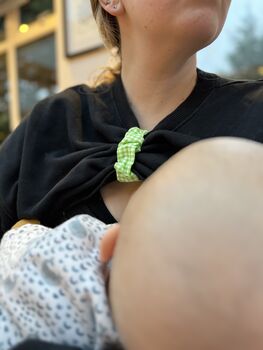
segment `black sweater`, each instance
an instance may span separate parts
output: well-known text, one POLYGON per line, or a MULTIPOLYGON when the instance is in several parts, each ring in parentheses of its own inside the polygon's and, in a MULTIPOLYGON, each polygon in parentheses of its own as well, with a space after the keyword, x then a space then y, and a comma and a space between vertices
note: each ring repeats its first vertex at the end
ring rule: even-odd
MULTIPOLYGON (((21 218, 38 218, 42 224, 53 227, 68 218, 79 213, 88 213, 107 223, 113 223, 114 219, 104 205, 99 190, 103 185, 116 179, 115 171, 113 167, 116 160, 117 146, 127 130, 138 123, 128 103, 120 76, 112 85, 93 90, 84 85, 73 87, 42 101, 36 105, 30 116, 25 119, 0 148, 0 235, 21 218)), ((198 81, 190 96, 174 111, 163 119, 151 132, 147 134, 140 153, 138 153, 132 171, 142 180, 146 178, 171 156, 184 147, 201 139, 218 136, 238 136, 262 142, 263 138, 263 80, 255 81, 237 81, 229 80, 198 70, 198 81)))
MULTIPOLYGON (((100 195, 100 189, 103 185, 116 179, 114 168, 117 146, 127 130, 138 123, 128 103, 120 76, 112 85, 93 90, 84 85, 70 88, 37 104, 30 116, 26 118, 0 148, 0 236, 17 221, 22 218, 34 218, 51 227, 78 213, 88 213, 107 223, 112 223, 114 219, 105 206, 100 195)), ((136 155, 136 160, 132 170, 142 180, 146 178, 171 156, 187 145, 202 139, 217 136, 238 136, 262 142, 263 138, 263 80, 255 81, 232 81, 198 70, 198 81, 192 93, 177 109, 167 116, 146 136, 141 152, 136 155)), ((35 342, 18 346, 22 350, 29 349, 32 344, 34 349, 59 350, 65 347, 35 342)))
MULTIPOLYGON (((17 221, 22 218, 32 218, 39 219, 41 223, 52 227, 77 213, 88 213, 107 223, 115 222, 105 206, 100 195, 100 189, 103 185, 116 179, 114 168, 117 146, 127 130, 138 123, 128 103, 120 76, 112 85, 91 89, 84 85, 72 87, 37 104, 31 113, 4 143, 0 150, 0 236, 17 221)), ((156 127, 147 134, 140 153, 136 154, 136 160, 132 170, 141 180, 145 179, 171 156, 187 145, 202 139, 219 136, 231 136, 242 137, 263 142, 263 80, 253 81, 235 81, 226 79, 198 70, 198 81, 190 96, 174 111, 163 119, 156 127)))

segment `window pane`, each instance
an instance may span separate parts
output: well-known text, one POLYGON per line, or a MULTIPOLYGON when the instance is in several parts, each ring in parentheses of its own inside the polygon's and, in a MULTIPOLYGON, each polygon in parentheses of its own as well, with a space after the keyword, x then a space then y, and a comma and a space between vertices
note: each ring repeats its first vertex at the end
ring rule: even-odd
POLYGON ((45 13, 52 12, 53 10, 53 1, 51 0, 32 0, 27 4, 25 5, 20 8, 20 22, 23 23, 30 23, 34 21, 41 15, 45 13))
POLYGON ((7 78, 6 61, 6 57, 7 56, 4 55, 0 56, 0 144, 9 133, 9 121, 8 100, 8 82, 7 78))
POLYGON ((57 91, 56 78, 55 50, 54 43, 54 35, 53 35, 18 49, 18 66, 19 82, 20 106, 21 116, 24 117, 31 111, 33 106, 40 100, 56 92, 57 91))
POLYGON ((5 18, 2 16, 0 16, 0 41, 6 40, 5 39, 5 18))
POLYGON ((198 66, 202 69, 213 72, 233 78, 246 78, 250 79, 263 78, 263 23, 262 19, 263 7, 263 0, 232 0, 228 17, 224 28, 218 39, 211 45, 199 53, 198 58, 198 66))

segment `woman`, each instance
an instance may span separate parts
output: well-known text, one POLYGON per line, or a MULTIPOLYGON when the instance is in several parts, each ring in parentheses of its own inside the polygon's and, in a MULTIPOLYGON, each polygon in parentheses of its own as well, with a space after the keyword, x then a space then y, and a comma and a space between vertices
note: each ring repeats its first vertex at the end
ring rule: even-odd
POLYGON ((35 107, 32 113, 5 142, 0 151, 0 217, 2 233, 22 219, 37 220, 46 225, 53 226, 78 213, 88 213, 107 223, 118 222, 131 195, 149 175, 172 155, 184 147, 201 139, 216 136, 240 136, 261 142, 263 135, 263 81, 231 81, 196 69, 196 52, 213 42, 222 30, 231 0, 216 0, 212 1, 198 0, 91 0, 93 11, 107 46, 118 47, 121 60, 120 75, 116 73, 113 82, 105 82, 97 88, 91 89, 85 86, 76 86, 41 102, 35 107), (117 181, 122 175, 121 159, 117 157, 118 146, 128 130, 135 127, 148 131, 143 134, 144 140, 138 146, 139 151, 123 182, 117 181))

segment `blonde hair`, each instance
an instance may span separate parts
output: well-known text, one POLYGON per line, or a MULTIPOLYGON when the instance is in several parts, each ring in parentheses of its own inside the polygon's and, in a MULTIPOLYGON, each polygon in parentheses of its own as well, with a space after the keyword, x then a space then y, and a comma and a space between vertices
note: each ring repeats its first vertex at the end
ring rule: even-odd
POLYGON ((115 79, 116 75, 120 74, 121 68, 121 60, 120 56, 121 50, 121 42, 119 25, 117 19, 113 16, 103 9, 98 0, 90 0, 92 9, 93 15, 96 21, 101 35, 105 45, 111 52, 111 56, 110 61, 108 66, 102 68, 100 73, 95 74, 95 75, 88 84, 94 87, 104 84, 109 84, 115 79))

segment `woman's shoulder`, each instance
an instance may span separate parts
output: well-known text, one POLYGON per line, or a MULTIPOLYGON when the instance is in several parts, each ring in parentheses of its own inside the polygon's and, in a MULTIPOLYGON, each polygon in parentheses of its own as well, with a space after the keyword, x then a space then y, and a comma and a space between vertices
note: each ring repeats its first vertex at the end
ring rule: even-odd
POLYGON ((263 79, 250 79, 232 78, 229 76, 212 73, 208 72, 198 69, 198 73, 200 78, 207 83, 209 82, 215 89, 216 87, 217 92, 222 94, 226 93, 230 91, 235 92, 239 91, 244 94, 249 93, 249 91, 257 90, 259 93, 263 91, 263 79))
POLYGON ((59 147, 73 146, 77 141, 81 140, 91 133, 86 130, 88 128, 93 130, 94 126, 92 121, 93 117, 92 108, 98 108, 99 102, 94 103, 94 96, 99 94, 99 89, 95 89, 83 84, 71 86, 47 97, 41 100, 35 104, 30 113, 23 118, 17 127, 7 138, 2 144, 0 150, 0 165, 3 164, 2 158, 5 157, 6 151, 10 152, 15 149, 19 155, 22 149, 27 147, 32 148, 32 144, 37 149, 53 145, 54 148, 59 147))
POLYGON ((87 85, 78 85, 69 87, 56 93, 49 96, 39 101, 33 106, 32 110, 25 119, 29 119, 31 121, 35 119, 39 119, 39 117, 44 116, 49 119, 48 117, 52 118, 54 123, 54 117, 58 118, 62 118, 66 114, 65 112, 79 111, 81 106, 81 97, 80 99, 81 91, 85 90, 87 95, 90 90, 87 85))
POLYGON ((71 135, 75 129, 77 134, 81 133, 88 125, 92 128, 96 122, 94 115, 98 118, 98 114, 102 115, 110 113, 109 110, 110 103, 106 100, 110 95, 105 87, 93 88, 85 84, 80 84, 66 88, 41 100, 35 104, 31 111, 21 122, 18 129, 29 129, 41 134, 45 134, 50 137, 55 134, 57 138, 61 133, 68 134, 66 131, 72 130, 71 135))
POLYGON ((61 111, 66 110, 70 112, 75 111, 80 111, 81 107, 85 106, 86 107, 96 98, 101 97, 106 90, 106 87, 104 86, 94 88, 89 86, 86 84, 81 84, 72 86, 66 88, 41 100, 34 105, 31 112, 25 119, 33 117, 36 111, 38 116, 43 114, 48 115, 49 113, 54 114, 55 111, 57 117, 62 116, 61 111))
POLYGON ((202 112, 207 111, 207 114, 211 113, 221 115, 232 114, 236 116, 237 112, 245 118, 245 115, 250 114, 250 119, 261 118, 263 111, 263 79, 237 79, 226 77, 211 73, 201 71, 199 74, 201 77, 203 86, 207 89, 210 87, 207 98, 202 105, 202 112))
POLYGON ((242 137, 262 142, 263 138, 262 128, 263 124, 263 79, 256 80, 240 79, 232 79, 227 77, 223 77, 210 73, 203 73, 204 85, 206 87, 212 84, 213 88, 206 93, 203 102, 198 110, 196 110, 195 117, 192 121, 191 128, 191 133, 195 129, 195 133, 203 137, 222 136, 231 136, 242 137))

